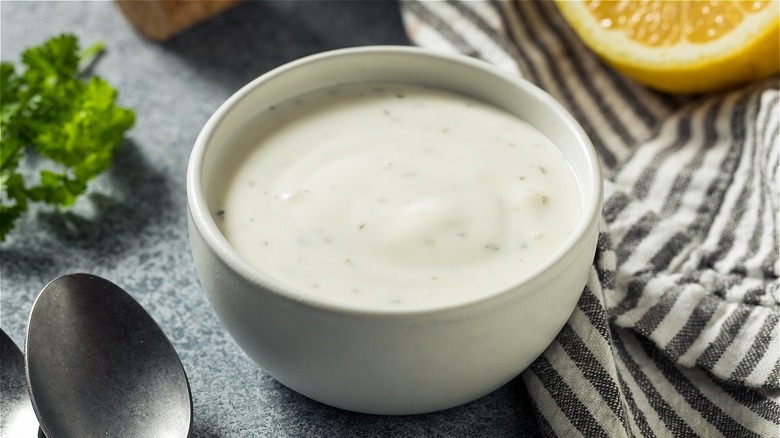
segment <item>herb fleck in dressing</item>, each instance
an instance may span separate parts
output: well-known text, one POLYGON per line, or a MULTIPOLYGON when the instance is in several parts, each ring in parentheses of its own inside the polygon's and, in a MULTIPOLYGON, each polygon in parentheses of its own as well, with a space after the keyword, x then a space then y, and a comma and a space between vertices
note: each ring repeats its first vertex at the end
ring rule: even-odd
POLYGON ((418 308, 458 302, 506 288, 535 270, 558 251, 576 226, 581 210, 577 181, 563 155, 544 135, 516 117, 494 107, 449 92, 410 85, 369 83, 319 90, 268 108, 244 134, 246 153, 237 155, 234 175, 210 206, 225 237, 244 258, 261 270, 305 293, 352 305, 377 308, 418 308))

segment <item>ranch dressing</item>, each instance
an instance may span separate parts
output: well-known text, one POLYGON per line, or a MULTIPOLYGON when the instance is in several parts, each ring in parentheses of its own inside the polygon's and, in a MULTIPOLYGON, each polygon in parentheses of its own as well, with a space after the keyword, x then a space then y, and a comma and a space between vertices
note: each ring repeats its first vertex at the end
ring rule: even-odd
POLYGON ((221 195, 210 207, 223 234, 241 256, 262 271, 304 294, 363 308, 426 308, 465 301, 512 286, 542 265, 558 251, 575 228, 582 210, 577 181, 561 152, 540 132, 512 115, 486 104, 450 92, 404 84, 365 83, 318 90, 266 109, 242 136, 245 153, 239 154, 221 195))

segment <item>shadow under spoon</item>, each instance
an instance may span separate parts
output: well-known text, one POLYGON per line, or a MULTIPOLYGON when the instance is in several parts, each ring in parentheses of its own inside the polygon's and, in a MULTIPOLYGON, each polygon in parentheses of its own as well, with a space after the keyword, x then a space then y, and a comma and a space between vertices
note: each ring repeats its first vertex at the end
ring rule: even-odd
POLYGON ((43 288, 32 308, 26 337, 25 358, 31 401, 41 427, 48 438, 113 436, 120 437, 187 437, 192 429, 192 404, 189 384, 179 357, 163 331, 141 305, 120 287, 102 278, 87 274, 70 274, 56 279, 43 288))

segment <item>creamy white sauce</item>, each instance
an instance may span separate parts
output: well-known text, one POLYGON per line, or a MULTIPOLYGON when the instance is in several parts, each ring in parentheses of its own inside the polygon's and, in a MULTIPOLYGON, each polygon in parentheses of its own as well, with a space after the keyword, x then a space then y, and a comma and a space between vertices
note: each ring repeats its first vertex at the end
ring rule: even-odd
POLYGON ((243 135, 247 154, 236 157, 233 175, 210 207, 221 231, 242 257, 262 271, 305 294, 353 306, 377 308, 423 308, 464 301, 514 285, 551 258, 571 235, 581 215, 578 184, 563 154, 541 133, 516 117, 494 107, 450 92, 403 84, 376 84, 370 83, 319 90, 267 109, 243 135))

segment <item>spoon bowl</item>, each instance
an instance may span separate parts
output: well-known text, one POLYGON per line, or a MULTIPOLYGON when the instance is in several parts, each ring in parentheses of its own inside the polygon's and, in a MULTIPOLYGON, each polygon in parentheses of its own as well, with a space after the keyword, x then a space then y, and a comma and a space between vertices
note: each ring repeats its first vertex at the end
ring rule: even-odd
POLYGON ((43 432, 50 438, 102 436, 147 437, 183 437, 189 435, 192 425, 192 407, 189 383, 180 360, 168 338, 142 306, 120 287, 102 278, 87 274, 72 274, 57 278, 44 287, 32 307, 26 339, 26 368, 32 404, 43 432))
POLYGON ((4 331, 0 329, 0 437, 37 437, 38 423, 30 401, 25 374, 24 356, 22 352, 14 342, 4 331))

